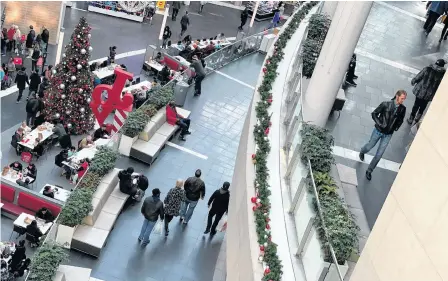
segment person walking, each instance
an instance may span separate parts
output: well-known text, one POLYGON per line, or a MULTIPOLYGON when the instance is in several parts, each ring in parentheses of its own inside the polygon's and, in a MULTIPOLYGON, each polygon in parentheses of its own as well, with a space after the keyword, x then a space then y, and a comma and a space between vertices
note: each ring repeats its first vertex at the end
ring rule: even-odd
POLYGON ((185 182, 184 187, 186 195, 186 200, 182 203, 180 213, 180 220, 186 225, 189 221, 199 200, 204 198, 205 194, 205 184, 201 178, 201 170, 197 169, 194 177, 189 177, 185 182))
POLYGON ((36 70, 33 70, 30 76, 30 80, 28 97, 27 100, 28 100, 32 92, 37 93, 39 88, 39 86, 41 83, 41 79, 38 73, 38 69, 34 69, 36 70))
POLYGON ((242 11, 240 16, 241 20, 241 24, 238 28, 239 30, 243 30, 243 26, 246 24, 248 17, 249 13, 248 15, 248 7, 244 7, 246 8, 242 11))
POLYGON ((33 49, 35 37, 35 32, 32 25, 30 25, 30 30, 27 36, 26 41, 26 47, 28 50, 28 54, 27 58, 31 58, 31 57, 33 53, 33 49))
POLYGON ((184 33, 185 33, 187 29, 190 24, 189 18, 188 15, 188 11, 186 11, 184 16, 182 17, 180 22, 181 26, 181 30, 180 37, 182 37, 184 33))
POLYGON ((12 24, 10 28, 7 32, 7 38, 9 42, 8 43, 7 47, 7 51, 14 51, 15 47, 15 36, 14 36, 16 31, 15 30, 15 26, 13 25, 12 24))
POLYGON ((199 13, 202 13, 203 11, 203 7, 204 9, 205 4, 207 4, 207 1, 200 1, 200 6, 199 13))
POLYGON ((21 32, 17 25, 15 25, 14 28, 15 31, 14 36, 14 49, 12 51, 16 53, 18 56, 19 51, 19 47, 22 48, 21 46, 22 42, 22 38, 21 32))
POLYGON ((164 223, 165 229, 165 236, 168 236, 169 232, 169 224, 174 217, 179 216, 179 214, 182 202, 186 201, 186 196, 185 191, 183 188, 184 183, 182 179, 177 179, 175 187, 170 189, 164 200, 165 224, 164 223))
POLYGON ((171 30, 170 30, 169 26, 165 26, 163 34, 162 48, 166 48, 167 47, 167 43, 172 34, 171 30))
POLYGON ((194 70, 196 75, 195 78, 195 89, 194 96, 198 96, 201 95, 201 84, 206 75, 206 73, 204 69, 204 65, 202 61, 196 56, 198 55, 194 55, 192 58, 193 61, 190 66, 195 69, 194 70))
POLYGON ((16 74, 16 67, 14 62, 14 58, 10 58, 8 64, 7 63, 8 74, 11 79, 14 80, 16 75, 15 72, 16 74))
POLYGON ((160 199, 160 189, 156 188, 152 190, 152 196, 145 198, 141 208, 141 212, 144 216, 144 220, 138 240, 142 245, 144 247, 150 242, 149 238, 152 231, 159 217, 163 222, 164 218, 164 207, 163 203, 160 199))
POLYGON ((172 21, 176 21, 177 16, 179 11, 181 7, 181 1, 173 1, 172 7, 173 5, 172 16, 172 21))
POLYGON ((426 36, 430 35, 429 34, 432 30, 438 19, 443 13, 447 11, 448 7, 447 3, 444 1, 432 1, 429 7, 429 14, 425 22, 423 27, 425 31, 426 36))
POLYGON ((26 71, 26 68, 22 66, 21 70, 18 71, 15 80, 16 85, 17 83, 18 93, 18 97, 16 103, 19 103, 22 97, 24 89, 25 89, 27 83, 28 85, 30 84, 29 81, 28 76, 25 71, 26 71))
POLYGON ((358 78, 359 77, 355 75, 356 63, 356 54, 353 54, 349 64, 348 70, 346 76, 346 83, 352 86, 356 87, 357 85, 353 80, 358 78))
POLYGON ((31 57, 32 69, 30 69, 34 72, 35 70, 38 71, 37 63, 41 55, 40 52, 39 45, 37 44, 35 44, 33 50, 33 52, 31 57))
POLYGON ((48 29, 44 26, 42 27, 41 40, 41 48, 42 52, 46 53, 47 51, 49 39, 49 33, 48 29))
POLYGON ((435 63, 431 65, 426 67, 417 74, 411 81, 411 85, 414 85, 413 93, 416 97, 411 113, 407 121, 410 124, 419 122, 429 102, 431 102, 436 93, 439 86, 446 71, 444 65, 447 63, 442 59, 438 59, 435 63))
POLYGON ((376 153, 368 167, 366 174, 366 179, 371 180, 371 174, 377 165, 385 151, 394 131, 398 131, 404 120, 406 112, 406 108, 403 103, 407 96, 406 90, 398 90, 392 100, 383 102, 372 112, 371 116, 375 123, 375 126, 371 135, 369 142, 362 147, 359 156, 360 160, 364 162, 364 155, 372 149, 376 145, 378 141, 380 142, 376 153))
POLYGON ((39 108, 39 102, 37 98, 36 97, 36 93, 34 92, 33 91, 26 105, 26 114, 27 112, 26 121, 26 125, 29 127, 33 127, 34 125, 34 121, 36 117, 36 113, 38 112, 39 108))
POLYGON ((224 182, 222 187, 214 192, 210 198, 208 202, 209 211, 206 229, 204 234, 216 235, 216 228, 223 215, 228 212, 228 208, 230 195, 229 191, 230 183, 228 182, 224 182), (212 225, 213 216, 215 218, 212 225))

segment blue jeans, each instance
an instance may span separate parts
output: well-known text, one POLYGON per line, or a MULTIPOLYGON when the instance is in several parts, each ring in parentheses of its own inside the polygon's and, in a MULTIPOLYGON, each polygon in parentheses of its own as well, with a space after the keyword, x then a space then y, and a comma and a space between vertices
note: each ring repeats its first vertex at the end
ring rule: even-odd
POLYGON ((382 133, 375 128, 374 129, 371 135, 369 142, 362 147, 360 152, 364 154, 370 151, 377 143, 379 140, 379 146, 376 153, 371 162, 367 170, 371 173, 375 168, 380 160, 385 151, 390 140, 392 136, 392 134, 386 134, 382 133))
POLYGON ((180 216, 183 217, 184 217, 184 221, 187 222, 190 220, 198 201, 194 201, 187 199, 186 200, 186 201, 181 203, 180 216), (188 207, 188 212, 187 210, 188 207))
POLYGON ((143 241, 142 244, 145 245, 149 243, 149 237, 157 221, 150 221, 146 219, 144 219, 144 220, 141 231, 139 237, 139 239, 143 241))

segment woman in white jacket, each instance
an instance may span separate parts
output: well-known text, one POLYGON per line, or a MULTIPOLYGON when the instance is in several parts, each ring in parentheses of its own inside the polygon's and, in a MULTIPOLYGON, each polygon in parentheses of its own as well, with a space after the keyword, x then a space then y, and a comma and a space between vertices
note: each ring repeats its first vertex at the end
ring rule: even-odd
POLYGON ((18 53, 19 47, 20 47, 22 43, 21 40, 21 32, 17 25, 15 27, 14 39, 16 42, 16 49, 14 50, 17 55, 18 53))

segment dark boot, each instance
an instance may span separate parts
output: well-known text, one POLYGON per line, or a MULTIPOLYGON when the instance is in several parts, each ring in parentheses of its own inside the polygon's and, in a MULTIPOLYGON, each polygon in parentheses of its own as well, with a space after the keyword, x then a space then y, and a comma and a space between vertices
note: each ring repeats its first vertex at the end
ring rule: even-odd
POLYGON ((412 124, 414 120, 414 116, 411 114, 407 120, 408 124, 411 125, 412 124))
POLYGON ((422 116, 422 114, 417 114, 414 120, 414 123, 418 123, 420 120, 422 116))

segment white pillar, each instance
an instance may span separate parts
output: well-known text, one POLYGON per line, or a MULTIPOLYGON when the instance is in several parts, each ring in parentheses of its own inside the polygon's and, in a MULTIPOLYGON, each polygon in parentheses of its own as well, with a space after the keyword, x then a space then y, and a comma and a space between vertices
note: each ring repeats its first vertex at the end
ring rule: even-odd
POLYGON ((337 1, 325 1, 323 5, 322 12, 320 13, 328 15, 331 18, 333 18, 334 15, 339 2, 337 1))
POLYGON ((318 59, 311 79, 304 98, 304 120, 319 126, 324 127, 326 123, 344 76, 347 70, 350 59, 354 51, 372 6, 373 1, 340 1, 333 17, 331 25, 318 59))

